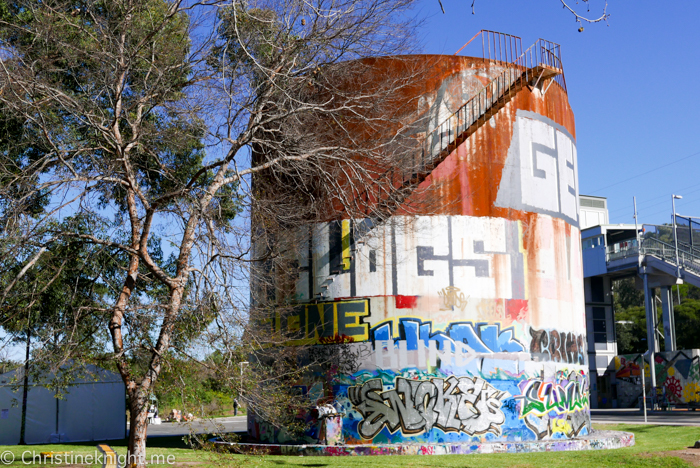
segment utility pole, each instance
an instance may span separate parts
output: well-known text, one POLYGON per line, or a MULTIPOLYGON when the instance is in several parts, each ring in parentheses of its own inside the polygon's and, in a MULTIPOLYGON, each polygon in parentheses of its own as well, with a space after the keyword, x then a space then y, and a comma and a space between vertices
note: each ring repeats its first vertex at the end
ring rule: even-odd
POLYGON ((638 260, 638 269, 641 265, 642 258, 641 245, 641 241, 639 233, 638 222, 637 210, 636 199, 636 195, 633 199, 634 214, 635 226, 635 232, 637 245, 638 255, 637 254, 638 260))
POLYGON ((680 269, 678 248, 677 225, 675 205, 675 199, 682 199, 682 196, 673 194, 672 197, 673 221, 673 228, 675 249, 676 271, 676 277, 679 278, 681 277, 680 273, 680 269))
MULTIPOLYGON (((656 385, 655 365, 654 367, 657 338, 656 335, 656 311, 654 302, 651 297, 646 266, 643 266, 643 255, 641 241, 637 224, 637 218, 636 197, 633 197, 634 207, 635 227, 637 232, 638 252, 638 274, 642 277, 643 281, 645 307, 647 326, 647 339, 650 370, 650 379, 652 398, 655 397, 656 385)), ((645 386, 643 385, 644 398, 646 398, 645 386)), ((642 369, 644 364, 644 359, 642 356, 642 369)), ((646 404, 645 406, 645 414, 646 412, 646 404)))
POLYGON ((645 363, 644 358, 642 354, 640 354, 641 362, 641 374, 642 388, 643 392, 642 394, 643 406, 644 418, 644 422, 647 423, 647 410, 646 399, 645 376, 645 363))
POLYGON ((652 297, 648 282, 648 274, 645 266, 642 270, 643 283, 647 325, 647 334, 648 354, 650 369, 650 390, 652 394, 652 401, 655 396, 656 388, 655 361, 656 345, 657 341, 656 330, 656 310, 653 298, 652 297))

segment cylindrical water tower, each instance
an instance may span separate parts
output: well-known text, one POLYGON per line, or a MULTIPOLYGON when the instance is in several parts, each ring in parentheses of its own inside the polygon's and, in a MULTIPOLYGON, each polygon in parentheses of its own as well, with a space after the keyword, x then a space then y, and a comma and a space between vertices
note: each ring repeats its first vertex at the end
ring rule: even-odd
MULTIPOLYGON (((298 385, 312 404, 331 401, 341 413, 344 444, 438 444, 571 439, 590 433, 589 387, 580 238, 578 224, 578 190, 574 116, 568 102, 558 45, 539 40, 532 49, 511 51, 500 57, 414 56, 404 60, 431 61, 431 78, 415 85, 417 106, 425 106, 429 115, 423 156, 429 159, 421 176, 412 175, 416 190, 382 222, 373 224, 362 237, 350 235, 362 220, 344 219, 316 225, 310 237, 310 258, 297 284, 297 295, 304 304, 294 322, 308 340, 332 342, 335 336, 349 342, 358 360, 351 373, 312 376, 298 385)), ((283 443, 281 434, 251 417, 248 432, 262 442, 283 443)), ((378 59, 374 66, 389 68, 392 58, 378 59)))

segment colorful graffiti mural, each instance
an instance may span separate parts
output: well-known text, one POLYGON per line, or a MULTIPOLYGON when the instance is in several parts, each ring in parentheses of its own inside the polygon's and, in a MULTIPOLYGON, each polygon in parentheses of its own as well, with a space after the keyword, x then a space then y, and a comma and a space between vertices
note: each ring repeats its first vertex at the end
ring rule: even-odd
POLYGON ((552 372, 533 363, 520 372, 510 372, 521 367, 516 363, 487 358, 478 358, 460 372, 477 375, 459 377, 445 374, 442 367, 431 373, 409 368, 399 373, 383 370, 361 371, 352 376, 340 378, 335 389, 335 397, 350 417, 346 424, 346 439, 352 443, 365 443, 369 440, 379 443, 395 443, 401 440, 418 443, 442 441, 484 441, 507 437, 522 440, 567 438, 590 433, 589 415, 588 372, 580 366, 552 372))
POLYGON ((275 331, 284 331, 298 338, 288 341, 289 345, 314 344, 326 344, 338 336, 344 336, 354 341, 367 341, 369 326, 362 320, 370 315, 369 310, 369 302, 366 298, 361 300, 337 301, 298 305, 290 313, 282 314, 278 313, 269 321, 275 331))
POLYGON ((455 455, 509 453, 530 453, 560 451, 604 450, 635 446, 635 439, 632 433, 616 431, 596 431, 593 435, 580 437, 572 440, 568 439, 561 439, 549 441, 509 441, 478 443, 393 444, 389 445, 372 444, 335 446, 331 445, 309 445, 253 444, 222 442, 215 442, 216 445, 242 452, 256 454, 298 456, 362 456, 385 455, 455 455))
MULTIPOLYGON (((301 304, 293 313, 272 319, 274 330, 295 333, 291 343, 341 347, 334 337, 348 337, 342 344, 355 362, 336 372, 312 372, 297 386, 304 389, 310 407, 332 401, 343 416, 342 434, 347 444, 423 444, 452 443, 568 439, 588 434, 590 427, 585 313, 578 211, 577 159, 573 118, 564 90, 553 87, 546 93, 526 91, 497 113, 468 140, 462 140, 407 200, 380 223, 340 212, 336 219, 299 228, 297 253, 300 269, 294 298, 301 304)), ((474 81, 476 69, 485 76, 496 72, 490 66, 482 69, 483 61, 462 57, 440 57, 446 75, 429 80, 436 89, 425 89, 415 100, 421 103, 421 122, 438 123, 463 102, 465 90, 484 86, 474 81)), ((320 348, 308 356, 332 355, 320 348)))
POLYGON ((525 416, 532 413, 541 416, 545 415, 553 411, 557 413, 568 413, 576 411, 578 408, 582 410, 589 406, 589 397, 586 388, 586 382, 585 375, 582 374, 582 379, 577 379, 573 374, 567 378, 568 382, 565 386, 561 384, 553 382, 545 382, 535 379, 528 381, 521 382, 520 387, 522 391, 522 395, 515 398, 522 398, 523 402, 521 406, 521 415, 525 416))
MULTIPOLYGON (((655 362, 657 401, 661 406, 676 405, 700 406, 700 355, 697 354, 697 350, 684 350, 675 352, 661 352, 655 354, 655 362)), ((641 354, 616 356, 612 364, 618 396, 618 406, 623 407, 637 406, 638 399, 641 395, 641 354)), ((649 362, 644 362, 645 370, 644 374, 647 388, 651 388, 649 362)))
POLYGON ((588 379, 585 372, 579 371, 565 375, 560 372, 558 377, 553 381, 544 381, 540 379, 532 379, 528 381, 523 381, 519 384, 522 394, 514 397, 521 401, 520 407, 521 415, 527 427, 540 439, 562 434, 567 437, 573 437, 579 434, 587 427, 590 404, 588 389, 588 379))
POLYGON ((532 337, 530 344, 530 353, 541 353, 545 354, 547 359, 558 362, 564 362, 582 364, 587 363, 587 356, 585 344, 585 336, 582 334, 577 334, 566 332, 560 332, 556 330, 536 330, 531 327, 530 334, 532 337))
POLYGON ((417 350, 420 342, 428 349, 431 342, 435 342, 437 348, 444 352, 450 351, 455 353, 458 349, 478 353, 515 352, 525 351, 524 346, 514 338, 514 332, 512 328, 501 330, 499 324, 463 322, 450 323, 444 331, 433 331, 431 322, 424 322, 420 319, 412 318, 399 318, 398 322, 397 333, 392 332, 394 321, 380 323, 371 329, 371 340, 374 344, 378 341, 392 341, 397 345, 404 341, 406 350, 417 350))
POLYGON ((501 435, 501 426, 505 421, 505 417, 500 409, 502 400, 509 394, 494 389, 484 379, 464 377, 458 378, 451 376, 446 379, 432 379, 428 381, 412 380, 397 378, 394 390, 383 391, 381 379, 373 379, 348 389, 349 398, 356 409, 365 418, 358 424, 358 433, 362 438, 371 439, 385 426, 393 433, 400 429, 406 435, 429 431, 435 426, 445 432, 463 432, 470 435, 492 432, 497 435, 501 435))

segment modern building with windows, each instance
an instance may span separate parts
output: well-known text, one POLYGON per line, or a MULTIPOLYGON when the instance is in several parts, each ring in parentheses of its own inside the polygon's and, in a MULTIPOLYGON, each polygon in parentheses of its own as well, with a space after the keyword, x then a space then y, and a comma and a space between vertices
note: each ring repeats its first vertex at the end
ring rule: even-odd
MULTIPOLYGON (((647 384, 651 394, 664 399, 666 394, 665 382, 657 382, 655 367, 659 367, 664 377, 674 358, 699 364, 687 357, 668 357, 676 350, 672 287, 685 281, 700 287, 700 249, 694 247, 700 243, 693 240, 696 231, 700 232, 700 226, 696 229, 691 218, 677 217, 677 230, 673 225, 609 224, 606 199, 581 195, 581 233, 588 348, 588 359, 591 378, 591 407, 616 407, 619 399, 629 404, 637 399, 630 396, 630 380, 639 378, 639 366, 642 358, 648 363, 656 363, 650 367, 647 384), (618 356, 615 328, 616 324, 613 296, 614 281, 627 277, 634 277, 636 287, 644 292, 647 321, 647 334, 648 352, 638 357, 639 363, 630 366, 620 361, 625 358, 618 356), (661 305, 663 326, 659 323, 657 309, 661 305), (617 394, 623 386, 626 390, 624 397, 617 394), (662 338, 664 344, 663 353, 659 346, 662 338), (617 376, 627 380, 618 382, 617 376)), ((641 393, 641 385, 633 391, 641 393)))

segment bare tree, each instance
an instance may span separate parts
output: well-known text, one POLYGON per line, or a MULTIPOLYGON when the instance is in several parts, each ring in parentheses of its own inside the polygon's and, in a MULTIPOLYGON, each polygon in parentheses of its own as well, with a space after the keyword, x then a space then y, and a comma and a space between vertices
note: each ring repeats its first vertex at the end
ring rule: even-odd
MULTIPOLYGON (((576 22, 579 26, 579 32, 583 32, 584 28, 582 23, 590 23, 607 22, 610 15, 607 12, 608 4, 607 0, 603 0, 603 4, 600 8, 600 14, 595 14, 591 18, 589 15, 591 11, 591 0, 581 0, 581 3, 585 5, 585 13, 580 9, 578 0, 575 1, 575 4, 567 0, 559 0, 563 8, 573 15, 576 22)), ((475 8, 476 0, 472 0, 471 6, 472 14, 475 14, 475 8)), ((438 0, 440 6, 443 14, 445 13, 445 9, 442 0, 438 0)))
MULTIPOLYGON (((607 0, 605 0, 603 6, 601 7, 601 11, 600 15, 596 15, 592 17, 587 16, 590 11, 590 0, 581 0, 586 6, 586 15, 580 14, 580 10, 575 7, 571 7, 570 3, 564 0, 560 0, 563 8, 569 11, 575 17, 576 21, 580 24, 583 22, 591 23, 595 23, 605 21, 609 18, 609 14, 607 12, 608 4, 607 0)), ((575 4, 578 5, 578 0, 575 4)))
POLYGON ((419 128, 414 104, 398 97, 422 71, 425 65, 397 58, 393 66, 402 72, 379 75, 368 57, 410 51, 413 46, 412 0, 164 1, 20 0, 7 4, 0 17, 0 105, 3 113, 20 122, 22 146, 2 153, 1 213, 4 253, 20 263, 19 273, 2 284, 5 296, 52 242, 80 241, 101 248, 116 267, 100 270, 93 280, 107 291, 99 306, 79 308, 72 317, 77 322, 104 315, 103 326, 109 329, 109 345, 88 357, 79 353, 81 333, 67 334, 55 351, 61 364, 78 357, 115 365, 126 384, 130 412, 129 463, 145 466, 147 404, 162 370, 172 353, 215 368, 263 410, 269 419, 284 418, 284 390, 303 370, 296 366, 302 348, 279 347, 291 337, 266 325, 272 314, 282 315, 293 307, 288 294, 295 279, 298 243, 290 233, 301 226, 346 216, 383 220, 405 197, 400 191, 405 172, 411 172, 419 128), (55 221, 71 216, 98 222, 100 230, 78 230, 55 221), (27 211, 39 195, 44 202, 41 210, 27 211), (259 359, 243 366, 252 350, 259 359), (251 270, 251 261, 263 266, 251 270))

